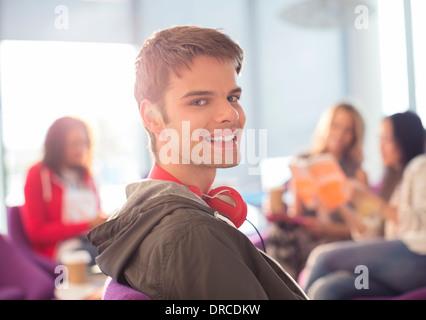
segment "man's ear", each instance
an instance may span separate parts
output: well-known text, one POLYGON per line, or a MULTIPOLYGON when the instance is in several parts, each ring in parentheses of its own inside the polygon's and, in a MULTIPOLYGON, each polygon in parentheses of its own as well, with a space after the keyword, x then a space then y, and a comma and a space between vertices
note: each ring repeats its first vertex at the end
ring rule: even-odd
POLYGON ((164 128, 164 123, 162 115, 156 104, 153 104, 149 99, 145 99, 141 102, 139 111, 144 125, 150 132, 159 134, 164 128))

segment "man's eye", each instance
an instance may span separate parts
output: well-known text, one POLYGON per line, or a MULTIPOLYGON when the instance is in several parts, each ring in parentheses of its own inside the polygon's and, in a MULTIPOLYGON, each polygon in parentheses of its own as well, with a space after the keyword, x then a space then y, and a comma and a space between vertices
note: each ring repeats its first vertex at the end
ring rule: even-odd
POLYGON ((237 102, 239 99, 239 97, 235 96, 230 96, 229 98, 228 96, 228 101, 232 103, 233 102, 237 102))
POLYGON ((198 106, 202 106, 206 104, 208 102, 205 100, 200 99, 200 100, 193 101, 192 104, 193 105, 198 106))

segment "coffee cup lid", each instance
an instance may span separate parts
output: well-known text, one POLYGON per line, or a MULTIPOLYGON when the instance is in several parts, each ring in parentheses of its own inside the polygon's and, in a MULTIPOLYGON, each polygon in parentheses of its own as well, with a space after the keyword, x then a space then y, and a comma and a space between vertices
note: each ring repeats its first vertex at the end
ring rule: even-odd
POLYGON ((88 264, 91 260, 91 258, 90 253, 84 250, 75 250, 77 251, 72 251, 66 252, 61 255, 61 259, 60 259, 62 263, 67 264, 83 263, 88 264))

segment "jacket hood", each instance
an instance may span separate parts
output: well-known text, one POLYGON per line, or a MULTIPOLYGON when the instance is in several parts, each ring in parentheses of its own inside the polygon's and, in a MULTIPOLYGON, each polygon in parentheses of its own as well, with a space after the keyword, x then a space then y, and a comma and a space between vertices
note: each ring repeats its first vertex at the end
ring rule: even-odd
POLYGON ((98 255, 96 261, 102 271, 106 274, 117 280, 121 279, 122 272, 125 266, 146 236, 150 234, 153 228, 159 224, 163 218, 172 213, 174 210, 184 208, 199 209, 200 214, 214 215, 215 210, 211 208, 200 198, 184 186, 174 182, 168 181, 147 179, 128 185, 126 189, 127 202, 103 224, 93 229, 88 233, 88 238, 91 243, 98 248, 98 255))

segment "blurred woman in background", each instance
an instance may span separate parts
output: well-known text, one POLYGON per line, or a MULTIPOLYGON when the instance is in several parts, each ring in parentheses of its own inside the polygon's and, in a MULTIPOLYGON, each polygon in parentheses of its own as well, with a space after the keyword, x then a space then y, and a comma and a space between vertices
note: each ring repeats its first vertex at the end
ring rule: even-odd
POLYGON ((44 144, 44 155, 41 161, 33 165, 28 171, 24 190, 25 200, 23 207, 23 222, 31 244, 36 251, 59 261, 64 252, 80 249, 87 250, 91 255, 93 265, 97 250, 86 239, 87 231, 107 220, 101 209, 99 195, 91 173, 91 138, 88 125, 81 119, 66 116, 58 119, 49 127, 44 144))
MULTIPOLYGON (((265 213, 272 224, 267 244, 267 252, 275 258, 296 279, 304 266, 309 253, 319 244, 351 238, 350 229, 337 211, 324 215, 320 214, 321 208, 319 206, 307 208, 303 203, 297 189, 292 189, 294 200, 293 204, 289 206, 283 203, 277 206, 273 203, 281 203, 271 199, 270 205, 265 208, 265 213)), ((346 176, 354 178, 367 186, 367 175, 361 167, 363 156, 364 122, 362 116, 354 106, 348 103, 340 103, 324 111, 321 117, 314 134, 311 150, 296 158, 310 158, 322 154, 331 154, 337 161, 346 176)), ((287 192, 292 186, 291 180, 277 193, 274 189, 270 195, 274 198, 281 198, 283 192, 287 192)))

